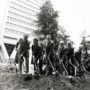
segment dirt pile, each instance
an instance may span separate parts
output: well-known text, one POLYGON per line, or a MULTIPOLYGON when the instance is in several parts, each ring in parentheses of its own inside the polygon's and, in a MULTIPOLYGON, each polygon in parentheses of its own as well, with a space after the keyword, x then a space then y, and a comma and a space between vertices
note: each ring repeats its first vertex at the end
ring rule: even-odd
POLYGON ((40 77, 37 81, 34 77, 31 76, 33 75, 23 75, 22 77, 14 74, 1 74, 0 77, 0 90, 90 90, 90 75, 88 75, 88 79, 87 80, 83 79, 82 80, 79 78, 72 78, 64 76, 59 76, 57 77, 53 75, 51 76, 47 76, 49 77, 44 76, 40 77))

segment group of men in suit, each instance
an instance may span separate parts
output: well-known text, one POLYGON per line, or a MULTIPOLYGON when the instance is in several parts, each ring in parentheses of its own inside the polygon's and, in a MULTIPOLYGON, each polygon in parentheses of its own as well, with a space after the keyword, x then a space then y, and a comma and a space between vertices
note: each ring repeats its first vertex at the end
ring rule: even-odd
MULTIPOLYGON (((52 41, 50 35, 48 35, 45 40, 38 40, 37 38, 33 39, 33 45, 31 47, 32 53, 32 57, 31 64, 35 65, 34 66, 34 74, 39 73, 37 74, 43 75, 41 74, 46 74, 47 76, 52 74, 54 72, 52 71, 57 72, 61 74, 66 73, 67 75, 71 75, 74 76, 75 74, 75 69, 81 71, 81 62, 82 48, 80 47, 78 51, 79 52, 74 53, 74 49, 72 45, 72 42, 68 42, 66 46, 63 41, 58 41, 57 37, 56 39, 52 41), (46 66, 45 67, 45 68, 42 67, 46 66), (77 64, 78 62, 78 66, 77 64)), ((30 44, 28 40, 28 36, 26 35, 25 34, 24 39, 20 39, 16 45, 16 48, 17 52, 15 60, 16 64, 18 62, 20 67, 19 69, 21 73, 22 69, 23 57, 25 58, 26 62, 26 73, 30 72, 29 71, 29 54, 30 44), (18 48, 20 49, 17 50, 17 48, 18 48)))

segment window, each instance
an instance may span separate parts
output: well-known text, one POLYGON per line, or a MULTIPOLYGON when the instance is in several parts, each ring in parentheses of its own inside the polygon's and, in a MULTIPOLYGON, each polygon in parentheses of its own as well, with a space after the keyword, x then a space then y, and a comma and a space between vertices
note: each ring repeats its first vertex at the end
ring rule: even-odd
POLYGON ((30 7, 32 7, 36 9, 40 9, 38 8, 37 8, 31 5, 20 0, 17 0, 20 2, 30 7))
MULTIPOLYGON (((10 2, 13 4, 25 9, 33 12, 37 13, 37 11, 35 11, 29 8, 25 7, 22 5, 16 4, 18 3, 10 2)), ((34 16, 36 15, 31 15, 34 16)))
POLYGON ((20 17, 24 18, 28 20, 35 20, 33 19, 32 19, 23 15, 17 13, 12 11, 7 11, 10 13, 20 17))

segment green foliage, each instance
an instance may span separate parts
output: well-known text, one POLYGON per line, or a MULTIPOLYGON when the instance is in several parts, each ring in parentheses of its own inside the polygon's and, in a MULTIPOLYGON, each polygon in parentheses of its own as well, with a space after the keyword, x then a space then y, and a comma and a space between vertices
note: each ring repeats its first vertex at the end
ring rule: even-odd
POLYGON ((68 38, 70 37, 67 33, 66 35, 66 30, 62 27, 60 27, 58 33, 57 38, 58 36, 59 41, 64 41, 65 46, 66 45, 68 41, 72 41, 68 38))
POLYGON ((54 11, 53 7, 50 1, 46 1, 42 7, 40 9, 40 13, 38 13, 37 18, 38 16, 38 21, 37 21, 39 29, 37 32, 40 34, 47 36, 47 35, 51 35, 51 37, 55 37, 57 35, 58 27, 57 16, 58 18, 58 12, 56 11, 54 11))

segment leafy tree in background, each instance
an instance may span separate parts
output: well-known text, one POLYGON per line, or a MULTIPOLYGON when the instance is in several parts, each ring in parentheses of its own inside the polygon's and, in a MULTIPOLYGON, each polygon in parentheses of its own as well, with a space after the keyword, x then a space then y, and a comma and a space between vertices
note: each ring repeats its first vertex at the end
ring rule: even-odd
POLYGON ((52 5, 50 1, 48 1, 50 0, 46 1, 42 7, 40 9, 40 14, 39 12, 37 16, 38 20, 37 22, 39 29, 37 30, 37 34, 42 35, 44 35, 46 38, 47 35, 51 35, 52 40, 53 39, 57 36, 57 32, 59 29, 58 28, 58 24, 57 20, 58 16, 58 12, 54 10, 52 5))
POLYGON ((67 34, 66 35, 66 31, 63 27, 59 27, 58 35, 57 36, 59 40, 60 41, 64 41, 64 44, 67 45, 67 42, 72 40, 69 39, 70 36, 67 34))

